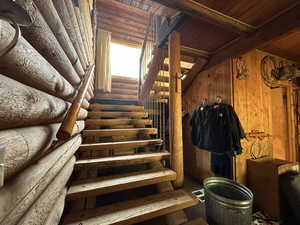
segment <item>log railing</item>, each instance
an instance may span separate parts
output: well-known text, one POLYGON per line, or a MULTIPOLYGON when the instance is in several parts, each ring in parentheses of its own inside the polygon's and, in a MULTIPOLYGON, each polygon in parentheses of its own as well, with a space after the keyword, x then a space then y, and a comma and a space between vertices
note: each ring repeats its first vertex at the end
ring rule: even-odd
POLYGON ((88 93, 91 94, 91 88, 92 82, 94 75, 94 71, 95 67, 94 65, 89 67, 85 76, 79 88, 78 93, 71 106, 68 112, 61 125, 59 130, 56 135, 58 139, 62 140, 66 140, 70 138, 72 136, 72 132, 75 124, 78 118, 78 114, 82 105, 82 103, 88 93))

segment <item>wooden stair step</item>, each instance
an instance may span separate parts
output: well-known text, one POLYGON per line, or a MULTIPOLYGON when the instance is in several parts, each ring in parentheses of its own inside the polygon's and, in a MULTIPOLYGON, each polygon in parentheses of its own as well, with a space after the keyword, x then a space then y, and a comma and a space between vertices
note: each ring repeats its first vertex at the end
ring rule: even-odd
POLYGON ((138 84, 138 79, 136 78, 129 77, 119 76, 113 75, 112 78, 112 82, 116 82, 127 83, 134 84, 138 84))
POLYGON ((147 220, 164 215, 186 208, 196 205, 199 201, 196 197, 182 190, 178 190, 176 191, 153 195, 140 199, 117 203, 115 204, 102 207, 74 212, 73 214, 66 215, 64 219, 64 225, 77 225, 81 223, 84 225, 125 225, 138 223, 147 220))
POLYGON ((127 125, 132 125, 141 126, 150 125, 152 124, 152 120, 144 119, 87 119, 85 123, 87 127, 92 126, 108 126, 127 125))
POLYGON ((137 96, 138 94, 138 90, 136 89, 132 89, 116 88, 112 88, 111 93, 114 94, 122 94, 129 95, 133 95, 137 96))
POLYGON ((91 104, 90 106, 90 110, 112 110, 129 111, 142 111, 144 110, 144 106, 132 105, 113 105, 97 104, 91 104))
POLYGON ((115 142, 100 143, 90 144, 82 144, 80 148, 80 150, 105 150, 114 149, 131 148, 135 148, 149 146, 161 145, 164 142, 160 139, 150 139, 148 140, 137 140, 133 141, 115 142))
POLYGON ((168 92, 169 91, 169 87, 162 86, 156 85, 154 85, 152 89, 153 90, 157 92, 159 92, 163 91, 168 92))
POLYGON ((162 76, 158 75, 156 79, 156 81, 165 82, 165 83, 169 83, 169 77, 167 76, 162 76))
POLYGON ((170 155, 170 153, 166 151, 161 151, 159 152, 143 153, 131 155, 119 156, 106 157, 95 159, 76 160, 75 167, 81 168, 82 167, 89 167, 93 168, 94 167, 103 168, 132 165, 139 164, 143 164, 158 161, 169 159, 170 155))
POLYGON ((127 89, 138 90, 138 84, 130 84, 118 82, 112 82, 112 88, 127 89))
POLYGON ((144 135, 157 134, 157 128, 133 128, 129 129, 107 129, 85 130, 83 131, 83 135, 84 137, 91 136, 103 137, 116 136, 123 136, 140 135, 144 135))
POLYGON ((129 173, 103 177, 97 178, 87 179, 75 181, 71 186, 68 191, 67 196, 68 199, 72 199, 86 197, 101 195, 105 194, 124 190, 133 189, 139 187, 151 185, 168 181, 172 181, 176 179, 176 173, 169 169, 157 169, 147 170, 129 173))
POLYGON ((148 117, 148 113, 146 112, 113 112, 95 111, 91 111, 89 112, 88 113, 88 117, 91 118, 117 118, 121 117, 138 118, 144 118, 148 117))
POLYGON ((128 100, 137 100, 138 98, 138 96, 136 95, 129 95, 121 94, 105 93, 96 93, 95 96, 96 98, 105 99, 116 99, 125 100, 123 99, 128 100))

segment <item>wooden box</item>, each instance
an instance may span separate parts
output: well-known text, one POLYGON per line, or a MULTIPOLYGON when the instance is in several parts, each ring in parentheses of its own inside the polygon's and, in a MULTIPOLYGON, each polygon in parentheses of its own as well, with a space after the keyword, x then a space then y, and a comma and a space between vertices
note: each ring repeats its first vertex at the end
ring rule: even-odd
POLYGON ((251 159, 247 160, 247 185, 252 191, 254 195, 254 205, 259 209, 269 216, 274 219, 280 219, 280 207, 279 184, 279 176, 284 173, 291 170, 295 171, 299 171, 299 163, 291 163, 283 160, 275 159, 268 157, 257 159, 251 159))

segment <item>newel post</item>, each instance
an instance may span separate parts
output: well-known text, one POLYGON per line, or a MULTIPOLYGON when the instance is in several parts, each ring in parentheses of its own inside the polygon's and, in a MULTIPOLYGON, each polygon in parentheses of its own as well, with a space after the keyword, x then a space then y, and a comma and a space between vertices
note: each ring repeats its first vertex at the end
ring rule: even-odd
POLYGON ((182 123, 182 82, 180 78, 181 77, 180 56, 181 55, 180 51, 181 47, 180 38, 180 32, 173 32, 169 37, 169 65, 170 83, 169 108, 169 125, 171 160, 171 168, 177 173, 177 177, 173 184, 175 188, 179 188, 183 186, 184 177, 183 160, 183 146, 182 123))

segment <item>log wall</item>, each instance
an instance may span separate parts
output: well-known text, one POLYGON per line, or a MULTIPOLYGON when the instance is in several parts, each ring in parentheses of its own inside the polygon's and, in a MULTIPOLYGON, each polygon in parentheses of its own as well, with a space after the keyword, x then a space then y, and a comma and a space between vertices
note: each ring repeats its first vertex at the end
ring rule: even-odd
MULTIPOLYGON (((73 1, 23 0, 16 0, 33 18, 32 26, 21 28, 22 35, 17 45, 8 53, 0 58, 0 145, 4 144, 5 148, 4 161, 4 186, 0 187, 0 225, 42 225, 47 224, 52 225, 59 224, 61 216, 63 211, 66 193, 66 185, 72 173, 75 161, 74 155, 82 142, 81 133, 85 125, 84 120, 87 116, 88 101, 93 95, 93 88, 89 89, 84 101, 70 139, 66 141, 57 141, 56 134, 66 114, 78 92, 78 88, 82 81, 89 66, 94 64, 94 37, 93 29, 95 25, 91 23, 92 4, 84 0, 79 1, 79 5, 74 4, 73 1), (70 11, 75 13, 73 18, 79 27, 75 28, 72 20, 68 21, 70 11), (74 35, 82 40, 81 45, 74 39, 74 35)), ((7 21, 0 20, 0 49, 4 49, 10 41, 14 34, 14 29, 7 21)))
MULTIPOLYGON (((210 153, 197 149, 191 142, 191 131, 189 123, 193 112, 202 102, 203 98, 207 98, 209 102, 214 102, 217 95, 222 96, 223 102, 232 104, 241 122, 246 133, 255 130, 269 136, 260 140, 257 138, 250 138, 242 140, 243 149, 243 153, 236 158, 235 169, 235 173, 237 181, 246 185, 247 175, 247 159, 251 159, 251 151, 258 157, 266 155, 285 160, 294 161, 297 159, 296 150, 296 144, 295 122, 293 112, 293 94, 291 82, 283 82, 286 88, 270 89, 264 82, 261 75, 261 61, 263 57, 271 54, 257 50, 253 50, 241 56, 244 63, 247 69, 247 78, 242 80, 237 78, 237 59, 230 59, 225 62, 199 74, 191 85, 185 92, 183 96, 183 109, 184 113, 189 113, 189 117, 184 122, 184 144, 185 172, 200 180, 214 175, 211 170, 210 157, 210 153)), ((274 56, 277 62, 291 62, 279 57, 274 56)), ((267 68, 272 69, 271 63, 267 68)))

